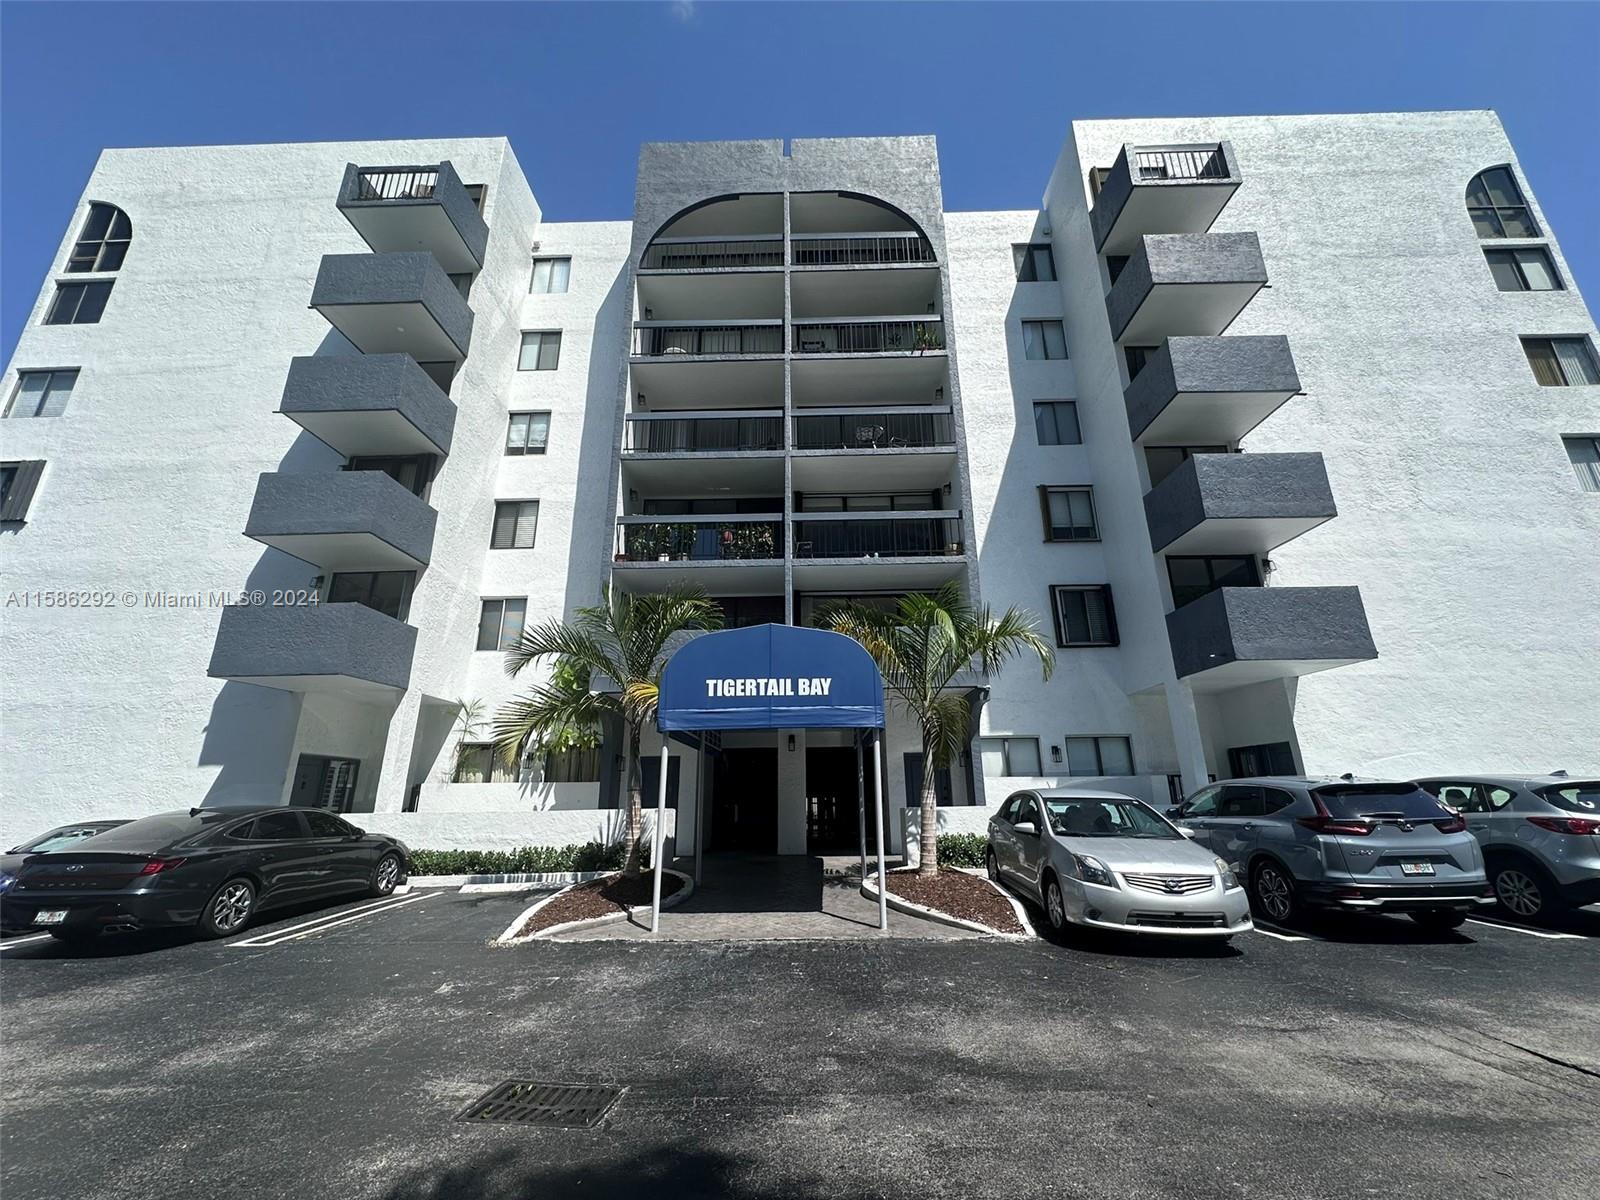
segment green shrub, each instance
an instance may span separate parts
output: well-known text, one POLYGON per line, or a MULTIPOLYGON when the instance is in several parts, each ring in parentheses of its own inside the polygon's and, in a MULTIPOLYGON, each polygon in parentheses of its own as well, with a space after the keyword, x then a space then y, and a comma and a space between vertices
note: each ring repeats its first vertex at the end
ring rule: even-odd
MULTIPOLYGON (((580 845, 520 847, 512 850, 411 850, 411 874, 416 876, 584 872, 618 870, 623 865, 623 846, 619 843, 590 842, 580 845)), ((647 838, 645 846, 645 861, 648 866, 650 845, 647 838)))
POLYGON ((937 836, 937 855, 940 866, 957 867, 984 867, 987 844, 987 835, 974 833, 948 833, 937 836))

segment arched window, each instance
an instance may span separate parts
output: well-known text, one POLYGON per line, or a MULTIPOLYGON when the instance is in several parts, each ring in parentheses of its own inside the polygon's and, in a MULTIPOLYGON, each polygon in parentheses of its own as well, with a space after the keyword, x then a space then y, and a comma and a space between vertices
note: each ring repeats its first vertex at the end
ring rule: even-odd
POLYGON ((1480 238, 1531 238, 1540 236, 1538 227, 1509 167, 1497 166, 1482 171, 1471 180, 1466 191, 1467 209, 1480 238))
POLYGON ((126 214, 117 207, 102 203, 92 203, 86 220, 66 266, 68 273, 115 272, 122 265, 131 240, 131 222, 126 214))

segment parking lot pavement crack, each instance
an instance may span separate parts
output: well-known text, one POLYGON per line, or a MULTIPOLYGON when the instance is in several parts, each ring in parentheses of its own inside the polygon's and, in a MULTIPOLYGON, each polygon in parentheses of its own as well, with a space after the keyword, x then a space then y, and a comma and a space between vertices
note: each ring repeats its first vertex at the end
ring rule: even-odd
POLYGON ((1573 1071, 1590 1078, 1600 1080, 1600 1072, 1573 1062, 1529 1048, 1499 1037, 1493 1037, 1494 1040, 1506 1046, 1541 1060, 1546 1063, 1573 1071))

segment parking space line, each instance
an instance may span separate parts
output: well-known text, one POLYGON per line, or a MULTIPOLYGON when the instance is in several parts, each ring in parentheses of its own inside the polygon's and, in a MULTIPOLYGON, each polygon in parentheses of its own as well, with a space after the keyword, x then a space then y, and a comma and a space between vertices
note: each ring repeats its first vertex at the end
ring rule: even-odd
POLYGON ((1469 917, 1469 923, 1492 927, 1550 940, 1589 940, 1582 935, 1576 934, 1535 930, 1506 922, 1475 917, 1469 917))
POLYGON ((1322 940, 1306 935, 1280 933, 1280 932, 1264 927, 1258 920, 1254 925, 1254 931, 1279 940, 1290 942, 1305 942, 1322 940))
POLYGON ((391 897, 355 910, 346 910, 294 926, 227 943, 230 947, 245 948, 259 948, 273 946, 285 942, 312 936, 323 931, 368 917, 381 914, 428 899, 434 893, 422 892, 395 899, 391 897))
POLYGON ((0 951, 13 948, 22 945, 34 944, 43 941, 51 940, 48 933, 34 935, 29 935, 0 942, 0 951))

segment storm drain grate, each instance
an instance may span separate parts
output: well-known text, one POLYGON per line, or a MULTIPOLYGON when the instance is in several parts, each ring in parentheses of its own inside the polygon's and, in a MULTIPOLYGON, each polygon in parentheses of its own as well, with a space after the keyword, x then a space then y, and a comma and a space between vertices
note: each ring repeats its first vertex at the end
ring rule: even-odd
POLYGON ((552 1083, 522 1080, 508 1080, 498 1085, 472 1103, 457 1116, 456 1120, 474 1122, 494 1122, 547 1127, 592 1128, 600 1123, 620 1098, 624 1089, 605 1085, 552 1083))

